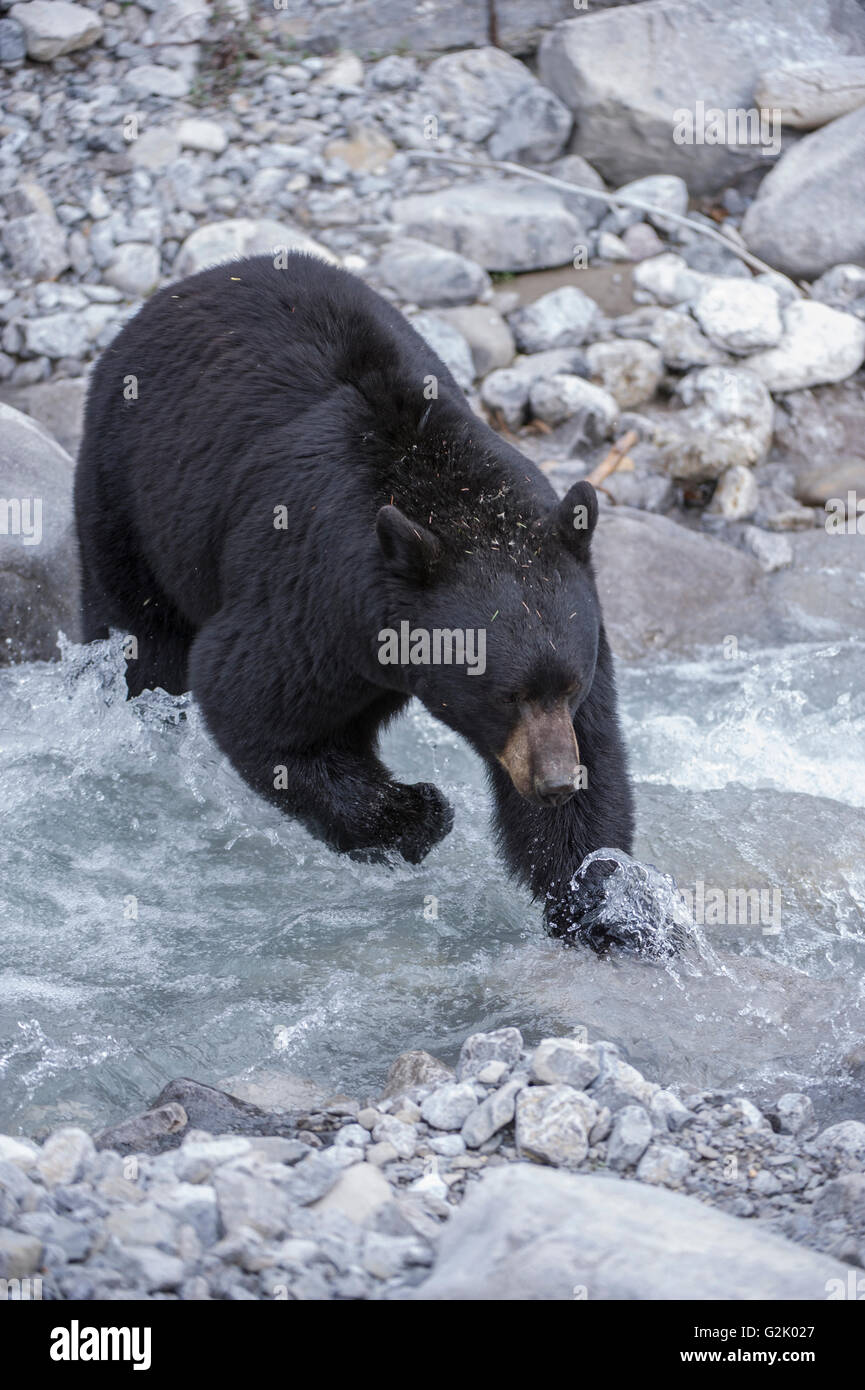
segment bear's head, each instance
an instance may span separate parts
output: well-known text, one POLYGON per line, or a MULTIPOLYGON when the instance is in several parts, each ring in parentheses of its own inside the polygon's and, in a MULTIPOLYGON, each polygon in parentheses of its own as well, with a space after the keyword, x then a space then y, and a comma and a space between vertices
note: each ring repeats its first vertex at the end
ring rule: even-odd
POLYGON ((429 711, 506 771, 519 794, 536 803, 552 807, 566 802, 580 784, 580 754, 574 730, 574 716, 592 687, 598 654, 600 610, 590 559, 590 542, 599 511, 594 487, 582 480, 545 513, 534 499, 520 503, 511 498, 450 514, 447 526, 430 530, 391 504, 379 510, 376 525, 378 544, 390 581, 389 627, 380 632, 379 660, 394 684, 419 698, 429 711))

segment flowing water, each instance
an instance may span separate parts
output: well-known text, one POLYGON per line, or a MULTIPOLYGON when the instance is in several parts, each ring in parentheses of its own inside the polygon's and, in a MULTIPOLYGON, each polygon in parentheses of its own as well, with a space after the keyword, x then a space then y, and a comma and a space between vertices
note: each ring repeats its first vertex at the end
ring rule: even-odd
POLYGON ((682 957, 666 962, 594 956, 544 937, 539 908, 504 876, 487 829, 488 798, 481 764, 458 739, 417 707, 387 735, 384 756, 400 779, 437 781, 455 805, 454 830, 421 866, 366 866, 334 855, 251 793, 212 745, 193 701, 156 692, 126 702, 118 638, 88 649, 66 644, 62 662, 5 668, 0 675, 0 1131, 36 1133, 64 1121, 97 1126, 139 1110, 177 1074, 212 1082, 293 1072, 359 1096, 374 1094, 399 1051, 421 1047, 452 1061, 468 1032, 517 1023, 530 1041, 579 1028, 616 1041, 652 1078, 686 1087, 735 1086, 762 1100, 788 1089, 808 1089, 827 1118, 865 1117, 865 642, 799 644, 742 661, 707 660, 619 668, 624 723, 638 792, 637 862, 622 858, 610 897, 646 927, 682 909, 669 877, 677 879, 699 920, 682 957))

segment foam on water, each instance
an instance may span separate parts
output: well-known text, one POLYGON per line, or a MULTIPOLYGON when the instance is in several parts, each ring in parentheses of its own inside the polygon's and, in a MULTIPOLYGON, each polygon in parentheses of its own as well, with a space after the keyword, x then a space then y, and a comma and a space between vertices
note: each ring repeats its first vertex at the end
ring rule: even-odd
POLYGON ((333 854, 250 792, 214 747, 193 701, 156 692, 125 701, 119 638, 86 650, 64 643, 62 662, 5 668, 0 675, 0 933, 0 1130, 31 1132, 62 1121, 101 1124, 142 1107, 176 1074, 213 1082, 285 1069, 356 1094, 374 1093, 396 1053, 420 1046, 451 1060, 468 1031, 517 1023, 531 1040, 587 1024, 593 1034, 616 1039, 651 1076, 691 1086, 745 1084, 755 1095, 801 1085, 817 1091, 827 1114, 850 1115, 864 1029, 865 643, 789 647, 751 660, 663 664, 620 670, 625 727, 638 786, 638 861, 625 861, 612 889, 617 913, 629 911, 647 927, 680 908, 673 884, 782 890, 781 924, 706 921, 676 961, 597 958, 544 937, 538 907, 506 878, 490 841, 484 769, 459 740, 417 707, 387 735, 383 754, 400 779, 436 781, 455 804, 455 830, 420 866, 366 866, 333 854))

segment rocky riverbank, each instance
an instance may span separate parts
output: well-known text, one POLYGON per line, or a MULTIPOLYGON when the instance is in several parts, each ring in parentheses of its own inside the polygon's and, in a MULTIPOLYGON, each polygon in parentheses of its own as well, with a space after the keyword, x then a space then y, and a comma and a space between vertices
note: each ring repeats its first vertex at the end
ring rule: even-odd
MULTIPOLYGON (((323 1097, 304 1111, 260 1107, 189 1080, 170 1083, 149 1111, 92 1137, 79 1128, 60 1128, 40 1143, 0 1136, 0 1278, 40 1280, 43 1299, 509 1299, 622 1298, 821 1299, 853 1297, 865 1263, 865 1124, 849 1119, 820 1130, 807 1095, 785 1093, 766 1114, 741 1094, 705 1091, 681 1096, 642 1076, 611 1043, 561 1036, 527 1049, 518 1029, 511 1027, 466 1038, 455 1072, 425 1052, 409 1052, 396 1059, 381 1097, 323 1097)), ((296 1095, 297 1083, 284 1077, 285 1096, 296 1095)))

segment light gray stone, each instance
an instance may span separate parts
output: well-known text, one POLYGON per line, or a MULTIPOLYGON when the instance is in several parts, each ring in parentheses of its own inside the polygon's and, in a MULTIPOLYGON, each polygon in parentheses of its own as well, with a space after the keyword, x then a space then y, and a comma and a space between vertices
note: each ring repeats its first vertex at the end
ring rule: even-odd
POLYGON ((519 1029, 515 1027, 506 1027, 496 1030, 474 1033, 468 1036, 462 1045, 456 1071, 458 1081, 472 1080, 489 1061, 502 1061, 511 1069, 519 1063, 523 1046, 523 1039, 519 1029))
POLYGON ((430 241, 461 254, 492 271, 525 271, 570 264, 583 233, 579 222, 552 190, 492 182, 460 183, 435 193, 419 194, 393 201, 390 215, 406 235, 430 241))
POLYGON ((599 324, 601 316, 597 303, 576 286, 563 286, 544 295, 510 315, 509 322, 520 351, 531 354, 556 348, 573 347, 583 344, 599 324))
POLYGON ((391 1065, 382 1094, 382 1099, 399 1096, 417 1086, 434 1086, 453 1079, 454 1070, 424 1050, 412 1050, 400 1054, 391 1065))
POLYGON ((819 1152, 837 1154, 859 1159, 865 1158, 865 1123, 854 1120, 844 1120, 821 1131, 814 1142, 815 1146, 819 1152))
POLYGON ((505 1084, 488 1097, 467 1116, 462 1128, 461 1137, 468 1148, 479 1148, 514 1119, 516 1098, 523 1088, 523 1081, 515 1080, 505 1084))
POLYGON ((707 337, 729 353, 744 355, 776 346, 783 335, 779 298, 773 289, 750 280, 731 278, 707 285, 697 297, 693 306, 694 315, 707 337))
POLYGON ((820 62, 792 63, 766 71, 759 76, 754 93, 755 105, 771 111, 780 110, 783 125, 806 130, 817 128, 865 104, 865 56, 840 56, 820 62))
POLYGON ((602 386, 614 399, 621 410, 635 409, 653 397, 662 379, 664 366, 662 354, 657 347, 642 341, 615 340, 590 344, 585 351, 593 383, 602 386))
POLYGON ((751 469, 738 463, 727 469, 720 478, 709 509, 710 512, 719 514, 729 521, 742 521, 752 516, 757 508, 758 498, 758 487, 756 479, 751 469))
POLYGON ((588 1150, 588 1133, 597 1118, 597 1105, 583 1093, 564 1083, 523 1088, 516 1100, 516 1140, 518 1153, 535 1161, 559 1167, 577 1167, 586 1157, 588 1150))
POLYGON ((474 1088, 470 1083, 450 1083, 437 1089, 424 1099, 421 1104, 421 1115, 425 1122, 440 1130, 455 1131, 460 1130, 464 1122, 478 1104, 474 1088))
POLYGON ((841 264, 833 267, 822 275, 811 286, 811 297, 835 309, 852 314, 861 319, 865 319, 865 266, 850 264, 841 264))
POLYGON ((639 1181, 654 1185, 677 1186, 691 1170, 691 1161, 686 1151, 668 1144, 652 1144, 641 1157, 636 1167, 636 1176, 639 1181))
POLYGON ((0 1229, 0 1278, 11 1280, 27 1278, 35 1273, 40 1267, 43 1250, 42 1241, 31 1235, 8 1229, 0 1229))
POLYGON ((470 304, 490 288, 490 278, 481 266, 457 253, 415 238, 397 238, 386 247, 376 269, 383 282, 404 300, 425 307, 470 304))
POLYGON ((530 409, 533 416, 552 426, 560 424, 567 420, 578 419, 584 439, 592 445, 612 435, 618 419, 619 408, 615 399, 608 391, 575 375, 555 374, 547 379, 540 378, 530 388, 530 409))
POLYGON ((802 300, 789 304, 784 312, 784 333, 778 345, 747 358, 748 369, 761 378, 771 392, 788 392, 825 383, 839 382, 853 375, 865 360, 865 322, 850 314, 844 313, 818 302, 802 300))
POLYGON ((103 272, 103 279, 129 296, 136 299, 146 297, 157 287, 160 276, 160 253, 156 247, 147 243, 125 242, 117 248, 111 261, 103 272))
POLYGON ((640 1105, 628 1105, 623 1107, 615 1114, 611 1133, 608 1141, 607 1156, 608 1165, 615 1170, 623 1170, 636 1164, 642 1156, 651 1140, 653 1128, 651 1119, 646 1109, 640 1105))
POLYGON ((475 377, 475 368, 471 350, 467 341, 457 327, 443 318, 431 313, 423 311, 410 316, 409 321, 428 345, 450 371, 458 385, 465 391, 470 389, 475 377))
POLYGON ((482 377, 494 370, 504 368, 512 362, 516 351, 514 339, 508 324, 496 309, 488 305, 469 305, 460 307, 439 309, 438 316, 450 323, 460 332, 470 347, 476 377, 482 377))
POLYGON ((337 1211, 348 1217, 352 1222, 362 1225, 393 1199, 393 1191, 378 1167, 365 1161, 355 1165, 347 1170, 325 1196, 312 1205, 311 1210, 318 1212, 337 1211))
POLYGON ((419 1301, 573 1301, 579 1289, 592 1302, 610 1300, 816 1300, 825 1300, 830 1279, 845 1287, 850 1266, 765 1232, 758 1223, 737 1219, 691 1198, 656 1187, 512 1163, 484 1174, 443 1230, 432 1275, 408 1296, 419 1301))
POLYGON ((29 58, 39 61, 49 62, 58 57, 90 46, 102 38, 103 26, 98 14, 93 9, 61 0, 31 0, 27 3, 13 5, 9 16, 24 28, 29 58))
POLYGON ((751 467, 765 459, 771 444, 774 413, 773 404, 767 387, 751 367, 755 359, 748 358, 748 368, 705 367, 684 377, 677 388, 677 394, 686 408, 657 422, 652 441, 659 450, 666 470, 670 476, 681 479, 702 480, 717 478, 729 468, 738 465, 751 467))

